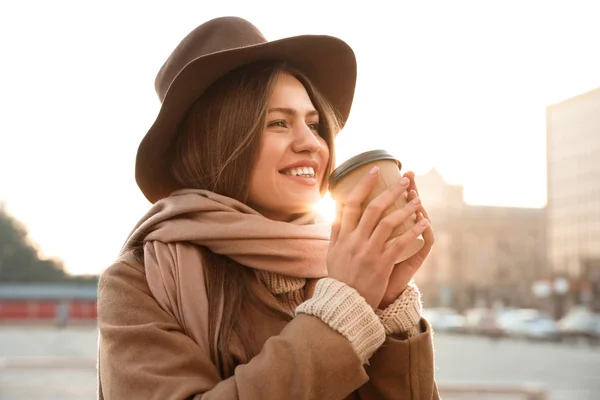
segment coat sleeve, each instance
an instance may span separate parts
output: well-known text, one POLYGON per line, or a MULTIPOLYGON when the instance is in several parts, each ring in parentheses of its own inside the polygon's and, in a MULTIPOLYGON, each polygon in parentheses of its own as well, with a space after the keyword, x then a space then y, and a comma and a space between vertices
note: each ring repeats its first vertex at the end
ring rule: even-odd
POLYGON ((432 338, 430 325, 424 318, 420 322, 422 333, 416 335, 404 340, 393 336, 388 336, 385 342, 372 357, 366 369, 370 381, 358 390, 359 398, 363 400, 394 400, 398 399, 431 400, 439 400, 439 396, 434 376, 434 359, 432 338))
POLYGON ((316 317, 305 315, 296 316, 278 335, 268 339, 259 353, 248 364, 237 366, 234 376, 223 381, 210 357, 185 334, 173 316, 163 310, 152 296, 142 267, 131 263, 119 262, 107 269, 102 275, 99 283, 98 304, 99 325, 98 360, 99 398, 109 400, 125 399, 196 400, 225 399, 312 399, 345 398, 365 383, 368 377, 349 341, 316 317))
POLYGON ((439 396, 434 376, 434 367, 433 346, 431 332, 431 327, 425 319, 420 319, 422 333, 405 339, 388 335, 385 342, 372 357, 366 369, 369 376, 369 381, 357 391, 361 400, 389 400, 404 399, 427 400, 439 400, 439 396))

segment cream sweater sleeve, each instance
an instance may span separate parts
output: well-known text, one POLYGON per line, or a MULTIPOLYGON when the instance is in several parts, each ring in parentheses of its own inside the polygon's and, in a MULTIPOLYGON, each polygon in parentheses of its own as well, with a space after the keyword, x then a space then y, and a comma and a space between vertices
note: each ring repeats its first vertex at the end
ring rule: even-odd
POLYGON ((410 337, 420 333, 420 326, 419 322, 422 316, 422 310, 421 295, 419 290, 415 284, 411 283, 395 301, 384 310, 375 310, 384 327, 387 335, 393 335, 402 334, 410 337))
POLYGON ((368 360, 385 341, 385 332, 384 327, 373 309, 357 291, 344 283, 331 278, 322 278, 317 282, 313 296, 298 306, 295 311, 296 315, 301 314, 311 315, 319 318, 333 329, 348 339, 362 362, 366 364, 368 360))

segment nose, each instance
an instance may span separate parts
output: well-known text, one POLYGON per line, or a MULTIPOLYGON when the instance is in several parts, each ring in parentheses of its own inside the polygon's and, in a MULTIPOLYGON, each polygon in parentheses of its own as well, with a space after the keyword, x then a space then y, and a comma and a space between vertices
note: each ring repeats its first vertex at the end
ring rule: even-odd
POLYGON ((303 152, 316 153, 321 150, 321 143, 318 138, 308 126, 304 125, 297 130, 295 139, 292 145, 293 151, 299 153, 303 152))

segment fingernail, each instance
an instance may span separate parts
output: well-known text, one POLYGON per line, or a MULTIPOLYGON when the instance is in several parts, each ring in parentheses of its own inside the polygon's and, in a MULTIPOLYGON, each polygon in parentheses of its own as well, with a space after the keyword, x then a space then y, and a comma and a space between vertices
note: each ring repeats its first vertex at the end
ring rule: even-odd
POLYGON ((424 227, 427 226, 428 222, 428 220, 424 218, 423 219, 419 221, 419 224, 424 227))
POLYGON ((379 167, 378 166, 374 166, 370 171, 369 173, 372 175, 376 175, 379 170, 379 167))
POLYGON ((419 197, 417 197, 413 199, 412 198, 411 203, 416 205, 421 203, 421 201, 419 197))
POLYGON ((405 178, 400 179, 398 183, 400 185, 407 185, 409 183, 409 179, 404 177, 405 178))

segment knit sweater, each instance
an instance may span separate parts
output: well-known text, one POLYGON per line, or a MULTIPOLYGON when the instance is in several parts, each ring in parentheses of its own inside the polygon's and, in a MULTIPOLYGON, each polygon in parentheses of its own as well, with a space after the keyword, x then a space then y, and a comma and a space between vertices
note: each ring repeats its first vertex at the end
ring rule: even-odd
POLYGON ((305 292, 306 280, 302 278, 290 277, 265 271, 256 270, 256 274, 258 278, 269 290, 281 304, 295 311, 295 315, 302 314, 312 315, 317 317, 348 339, 361 360, 366 364, 375 351, 383 344, 386 335, 407 338, 420 333, 419 323, 422 313, 421 297, 417 286, 412 284, 389 306, 383 310, 374 310, 357 291, 344 283, 331 278, 322 278, 317 282, 314 293, 310 299, 305 299, 305 292))

